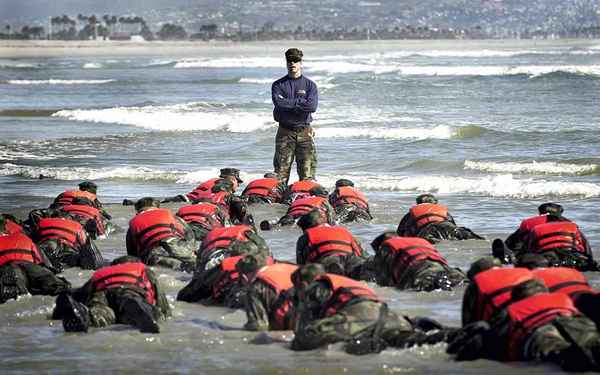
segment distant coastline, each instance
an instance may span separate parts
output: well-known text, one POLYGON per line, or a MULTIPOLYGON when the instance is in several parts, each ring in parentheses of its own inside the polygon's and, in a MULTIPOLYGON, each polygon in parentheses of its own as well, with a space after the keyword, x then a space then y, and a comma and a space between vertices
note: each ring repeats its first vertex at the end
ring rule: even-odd
POLYGON ((571 45, 600 46, 600 39, 559 39, 555 40, 543 39, 536 40, 528 39, 453 40, 443 39, 414 40, 364 40, 342 41, 304 41, 298 40, 237 42, 219 41, 163 41, 143 42, 121 41, 57 41, 35 40, 0 40, 0 58, 54 57, 67 56, 134 56, 151 55, 180 56, 229 52, 233 55, 237 52, 236 47, 243 46, 244 51, 257 53, 272 54, 273 49, 281 50, 290 46, 299 46, 305 48, 313 46, 331 46, 340 47, 361 44, 375 47, 385 44, 399 49, 403 48, 419 50, 421 48, 455 48, 460 45, 470 49, 476 49, 480 46, 502 48, 515 48, 523 46, 567 46, 571 45))

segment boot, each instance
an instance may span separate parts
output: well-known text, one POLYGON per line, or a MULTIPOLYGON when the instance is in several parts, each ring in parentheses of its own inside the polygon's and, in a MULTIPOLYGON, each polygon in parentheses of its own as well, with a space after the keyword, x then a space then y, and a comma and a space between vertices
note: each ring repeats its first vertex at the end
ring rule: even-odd
POLYGON ((12 268, 4 269, 0 278, 0 303, 4 303, 11 299, 16 299, 19 295, 28 293, 25 288, 19 286, 19 279, 16 274, 16 272, 20 272, 20 270, 12 268))
POLYGON ((512 264, 513 262, 512 252, 505 247, 504 242, 498 238, 493 241, 492 246, 492 253, 493 257, 500 260, 504 264, 512 264))
POLYGON ((266 231, 271 230, 273 225, 268 220, 264 220, 260 222, 260 228, 262 231, 266 231))
POLYGON ((62 318, 63 327, 66 332, 88 332, 90 321, 88 308, 84 305, 74 300, 72 296, 66 292, 57 297, 56 305, 57 305, 56 309, 60 311, 62 318))
POLYGON ((124 323, 132 325, 139 329, 143 333, 159 333, 160 329, 154 317, 154 313, 151 306, 143 300, 127 298, 123 303, 121 307, 121 312, 122 314, 121 319, 124 323))
POLYGON ((135 203, 135 201, 128 199, 124 199, 122 203, 122 205, 127 206, 133 206, 135 203))

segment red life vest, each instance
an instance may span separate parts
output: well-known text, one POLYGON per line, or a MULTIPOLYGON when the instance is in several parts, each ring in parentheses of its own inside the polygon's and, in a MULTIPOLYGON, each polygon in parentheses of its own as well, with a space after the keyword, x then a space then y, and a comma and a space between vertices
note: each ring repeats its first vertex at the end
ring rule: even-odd
POLYGON ((103 291, 128 285, 134 285, 144 290, 146 301, 152 305, 156 304, 156 298, 154 288, 146 274, 145 265, 139 262, 131 262, 104 267, 94 273, 91 279, 93 287, 95 291, 103 291))
POLYGON ((366 210, 370 209, 369 208, 368 202, 366 197, 363 193, 352 187, 347 186, 336 188, 335 195, 335 200, 333 203, 334 206, 346 205, 349 204, 357 206, 366 210))
POLYGON ((218 217, 219 209, 215 204, 209 203, 199 203, 181 207, 178 211, 176 215, 180 217, 189 223, 195 223, 208 230, 215 228, 223 227, 223 224, 218 217))
POLYGON ((254 195, 271 198, 275 201, 281 200, 281 192, 277 188, 281 183, 278 179, 274 178, 263 178, 261 179, 254 180, 249 183, 244 190, 241 195, 246 196, 254 195))
POLYGON ((559 248, 564 249, 569 249, 584 253, 585 251, 582 244, 577 240, 578 236, 578 228, 575 223, 562 221, 550 222, 538 225, 533 228, 530 233, 532 240, 531 245, 534 247, 529 251, 538 252, 543 252, 559 248))
POLYGON ((40 244, 51 239, 55 239, 76 251, 87 241, 87 234, 79 222, 65 218, 41 218, 37 226, 36 235, 40 244))
POLYGON ((395 281, 399 281, 403 272, 418 263, 427 260, 435 261, 436 262, 447 265, 448 264, 445 258, 438 252, 436 248, 427 241, 421 238, 415 237, 402 237, 396 236, 386 240, 381 244, 386 246, 395 254, 392 266, 393 268, 393 274, 395 281))
POLYGON ((186 194, 186 197, 191 200, 195 200, 196 199, 196 195, 200 192, 210 192, 212 188, 215 185, 216 181, 220 178, 216 177, 203 182, 193 189, 190 193, 186 194))
POLYGON ((143 255, 149 250, 155 247, 161 240, 177 237, 181 239, 185 239, 185 231, 183 225, 176 218, 169 209, 159 208, 152 208, 138 213, 135 217, 130 220, 129 227, 137 245, 138 255, 143 255))
POLYGON ((507 309, 510 320, 508 348, 508 360, 518 360, 522 359, 522 351, 525 339, 538 328, 550 322, 558 316, 569 316, 580 315, 580 313, 574 306, 571 300, 567 295, 558 293, 540 293, 511 304, 507 309))
POLYGON ((539 216, 534 216, 523 220, 520 225, 519 230, 520 232, 524 234, 528 234, 534 227, 540 224, 544 224, 548 222, 548 216, 546 215, 537 215, 539 216))
POLYGON ((229 207, 225 199, 230 196, 232 193, 223 191, 217 193, 213 193, 209 191, 202 191, 197 194, 195 199, 191 200, 195 203, 210 203, 218 206, 222 209, 222 213, 228 218, 229 216, 229 207))
POLYGON ((59 195, 55 200, 55 203, 61 205, 67 205, 72 203, 75 198, 83 198, 89 200, 92 204, 96 205, 97 198, 96 194, 87 191, 77 190, 67 190, 59 195))
POLYGON ((532 272, 525 268, 492 268, 477 274, 474 278, 474 282, 477 287, 477 302, 474 320, 480 320, 489 321, 499 312, 511 303, 511 294, 513 287, 523 282, 534 278, 532 272))
MULTIPOLYGON (((233 284, 236 283, 240 276, 236 268, 238 262, 246 256, 242 255, 240 256, 229 257, 224 259, 219 266, 220 269, 219 276, 212 286, 212 298, 216 301, 223 302, 226 294, 233 284)), ((273 260, 272 257, 267 257, 266 262, 267 266, 273 264, 273 260)))
POLYGON ((439 204, 426 203, 422 203, 411 207, 409 211, 411 216, 415 223, 417 230, 423 227, 427 224, 433 222, 440 222, 448 220, 448 211, 447 207, 439 204))
MULTIPOLYGON (((210 192, 218 180, 223 178, 215 177, 217 178, 212 178, 204 182, 199 185, 189 193, 186 194, 186 197, 191 201, 196 201, 202 196, 201 192, 210 192)), ((237 190, 238 184, 236 178, 229 181, 231 181, 233 185, 233 191, 237 190)))
POLYGON ((223 302, 226 292, 231 286, 234 283, 239 279, 239 274, 236 269, 237 263, 245 256, 241 255, 243 256, 238 256, 226 258, 219 264, 220 271, 218 279, 214 283, 212 287, 212 296, 213 300, 223 302))
POLYGON ((41 255, 37 247, 28 236, 21 232, 13 233, 12 234, 0 235, 0 266, 13 261, 18 261, 37 264, 41 264, 43 263, 41 255))
POLYGON ((5 228, 7 232, 7 233, 11 234, 18 233, 23 231, 23 227, 20 225, 9 219, 8 218, 5 222, 5 228))
POLYGON ((365 283, 342 276, 331 274, 323 274, 314 280, 324 280, 329 284, 332 294, 328 301, 324 305, 322 309, 322 317, 329 317, 334 315, 346 306, 350 301, 364 300, 368 300, 377 302, 381 302, 373 290, 368 287, 365 283))
POLYGON ((61 207, 61 210, 70 214, 74 216, 79 217, 86 221, 91 219, 96 222, 97 234, 101 235, 105 233, 103 218, 101 212, 96 208, 91 206, 85 205, 74 205, 70 204, 61 207))
POLYGON ((295 182, 289 186, 287 192, 290 197, 292 201, 303 198, 311 196, 312 195, 308 192, 313 188, 322 186, 315 181, 309 180, 302 180, 295 182))
POLYGON ((252 231, 251 227, 244 225, 236 225, 236 226, 217 228, 212 229, 206 236, 202 242, 199 253, 202 257, 220 248, 228 248, 235 240, 244 241, 248 241, 246 234, 247 232, 252 231))
POLYGON ((308 239, 309 252, 307 255, 307 260, 312 263, 319 262, 320 259, 327 256, 345 256, 352 255, 361 256, 362 254, 351 233, 346 228, 339 226, 330 226, 325 224, 309 228, 305 232, 308 239))
POLYGON ((539 268, 532 271, 535 277, 543 280, 550 292, 554 292, 566 294, 573 298, 574 297, 583 292, 593 292, 593 288, 589 285, 585 276, 580 272, 572 268, 562 267, 555 267, 551 268, 539 268))
POLYGON ((291 280, 292 273, 298 269, 297 265, 286 263, 276 263, 262 268, 257 272, 256 279, 268 286, 274 291, 276 295, 274 305, 270 307, 269 315, 270 317, 270 328, 274 330, 287 330, 293 328, 293 314, 291 310, 292 304, 285 292, 293 288, 293 284, 291 280))
POLYGON ((298 218, 308 213, 316 208, 323 211, 323 205, 327 202, 327 198, 315 196, 310 196, 310 197, 298 199, 293 202, 288 210, 287 214, 295 218, 298 218))

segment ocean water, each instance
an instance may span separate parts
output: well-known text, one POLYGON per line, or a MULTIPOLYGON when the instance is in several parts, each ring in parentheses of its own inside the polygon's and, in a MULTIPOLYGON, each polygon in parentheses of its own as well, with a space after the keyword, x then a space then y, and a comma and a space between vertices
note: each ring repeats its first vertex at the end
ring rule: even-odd
MULTIPOLYGON (((487 241, 444 242, 438 246, 451 264, 466 270, 471 262, 490 252, 490 239, 508 236, 523 218, 534 215, 539 204, 548 201, 561 202, 566 216, 577 222, 595 249, 600 242, 600 111, 600 41, 543 42, 464 41, 297 43, 305 52, 304 74, 318 83, 320 100, 314 122, 319 158, 317 180, 330 189, 338 178, 349 178, 368 195, 375 220, 347 226, 368 249, 372 239, 384 230, 393 229, 419 193, 433 192, 449 207, 457 222, 486 237, 487 241)), ((199 182, 217 175, 220 167, 237 167, 247 182, 271 170, 276 127, 271 114, 270 83, 285 74, 284 50, 292 44, 268 43, 182 49, 169 55, 158 50, 130 56, 110 52, 93 56, 80 53, 60 57, 0 58, 0 210, 24 216, 30 209, 47 206, 55 195, 87 178, 99 184, 99 197, 124 229, 134 210, 119 205, 123 198, 162 197, 188 192, 199 182)), ((389 349, 378 355, 357 358, 344 354, 337 345, 325 350, 295 353, 288 349, 290 331, 272 338, 240 330, 246 319, 241 311, 174 302, 176 294, 191 276, 158 269, 175 311, 159 336, 144 335, 120 325, 85 335, 63 333, 60 323, 47 320, 54 298, 27 296, 0 306, 0 348, 4 373, 39 372, 66 373, 145 370, 168 373, 211 372, 224 371, 266 373, 344 372, 489 373, 552 373, 560 370, 549 365, 504 364, 488 361, 454 363, 444 352, 444 345, 406 350, 389 349)), ((407 292, 377 287, 393 309, 409 315, 427 315, 451 325, 460 325, 460 303, 463 291, 423 293, 407 292)), ((277 259, 294 260, 298 228, 263 233, 277 259)), ((125 253, 124 232, 97 242, 109 260, 125 253)), ((278 218, 286 208, 278 205, 252 207, 256 220, 278 218)), ((64 273, 77 287, 87 279, 91 272, 72 269, 64 273)), ((593 285, 600 286, 600 276, 588 274, 593 285)))

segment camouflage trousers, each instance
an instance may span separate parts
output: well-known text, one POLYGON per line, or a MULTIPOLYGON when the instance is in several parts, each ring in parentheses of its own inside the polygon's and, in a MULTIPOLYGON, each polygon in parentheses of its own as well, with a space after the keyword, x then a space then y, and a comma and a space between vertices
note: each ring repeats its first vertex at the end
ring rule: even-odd
POLYGON ((317 165, 317 153, 314 141, 314 130, 309 126, 299 131, 289 130, 280 126, 277 131, 275 153, 273 161, 274 168, 274 172, 278 175, 280 180, 287 183, 289 179, 291 168, 295 157, 297 166, 297 172, 300 180, 314 179, 317 165))
POLYGON ((521 354, 524 360, 539 361, 548 361, 557 363, 566 371, 598 371, 600 367, 600 339, 595 324, 586 317, 576 316, 568 317, 558 317, 548 324, 542 326, 535 330, 526 341, 521 354))
POLYGON ((88 303, 89 314, 92 326, 97 327, 105 327, 117 323, 129 324, 136 319, 132 314, 136 314, 140 311, 128 311, 128 300, 135 300, 142 304, 147 305, 147 311, 151 316, 152 319, 157 320, 163 318, 159 308, 153 305, 148 304, 141 293, 131 289, 125 288, 115 288, 102 292, 96 292, 88 303))
POLYGON ((410 289, 420 291, 430 291, 438 289, 445 290, 450 290, 454 287, 461 284, 467 280, 465 275, 459 268, 452 268, 446 265, 430 260, 426 260, 408 269, 399 275, 399 280, 396 281, 396 287, 403 290, 410 289))
POLYGON ((144 263, 148 265, 156 265, 187 272, 192 272, 196 261, 196 257, 195 253, 197 248, 197 243, 195 240, 189 241, 173 238, 168 238, 170 239, 160 241, 159 245, 149 250, 147 254, 143 259, 144 263))
POLYGON ((0 303, 3 303, 10 299, 15 299, 20 295, 28 293, 35 295, 55 295, 67 291, 72 285, 65 279, 56 275, 51 271, 45 267, 36 264, 24 262, 14 261, 0 267, 0 303))
POLYGON ((292 350, 309 350, 332 343, 343 342, 347 343, 345 350, 352 354, 364 354, 377 352, 385 346, 389 346, 402 348, 425 344, 433 344, 447 340, 447 333, 451 331, 443 327, 436 322, 430 319, 415 318, 412 320, 388 310, 387 305, 373 301, 359 301, 343 308, 335 314, 325 318, 311 321, 304 321, 302 312, 294 330, 295 335, 291 346, 292 350), (423 327, 417 321, 424 320, 434 323, 436 327, 423 327), (367 344, 365 348, 362 344, 367 344))

